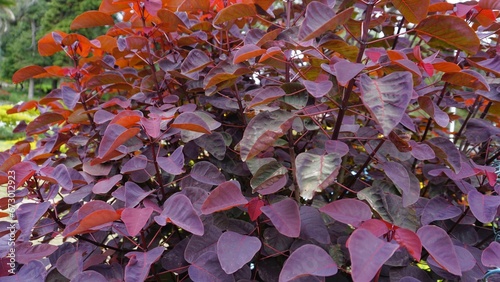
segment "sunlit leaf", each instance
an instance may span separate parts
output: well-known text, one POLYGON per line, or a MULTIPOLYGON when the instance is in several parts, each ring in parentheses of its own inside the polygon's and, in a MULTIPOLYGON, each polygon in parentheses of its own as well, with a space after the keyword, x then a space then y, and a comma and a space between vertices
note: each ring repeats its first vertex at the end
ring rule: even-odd
POLYGON ((372 213, 370 207, 365 203, 359 200, 355 199, 339 199, 341 200, 336 200, 320 208, 319 211, 320 211, 328 215, 337 221, 357 227, 364 221, 371 219, 372 213))
POLYGON ((217 253, 222 269, 228 274, 232 274, 249 262, 260 249, 262 244, 258 237, 242 235, 231 231, 227 231, 221 235, 217 243, 217 253))
POLYGON ((354 10, 353 8, 346 9, 337 15, 331 8, 326 5, 322 3, 317 1, 313 1, 307 5, 305 18, 300 27, 298 38, 301 41, 306 41, 319 36, 328 30, 334 30, 339 26, 345 23, 351 16, 354 10))
POLYGON ((236 3, 236 4, 231 5, 221 10, 215 17, 213 21, 214 24, 220 24, 224 22, 235 20, 239 18, 251 17, 255 15, 256 14, 256 10, 254 6, 249 4, 240 3, 236 3))
POLYGON ((427 225, 420 228, 417 233, 421 241, 423 246, 440 266, 444 269, 451 273, 456 275, 461 276, 462 273, 457 255, 452 242, 448 234, 442 229, 436 226, 431 225, 427 225))
POLYGON ((42 74, 43 74, 48 72, 42 67, 35 65, 30 65, 32 66, 27 66, 20 69, 15 72, 12 78, 12 82, 15 83, 19 83, 36 76, 42 74))
POLYGON ((77 16, 71 23, 70 28, 72 30, 86 28, 96 27, 110 25, 110 26, 114 25, 114 20, 112 16, 108 14, 102 12, 96 11, 87 11, 77 16))
POLYGON ((310 244, 306 244, 295 250, 288 258, 285 262, 279 276, 279 282, 294 281, 307 275, 327 277, 325 276, 331 276, 337 273, 338 269, 337 265, 326 251, 320 247, 310 244))
POLYGON ((500 205, 500 196, 489 195, 485 195, 477 191, 473 190, 468 193, 467 197, 470 208, 474 216, 480 221, 484 223, 488 223, 492 222, 495 218, 497 214, 498 208, 500 205))
POLYGON ((68 237, 80 234, 91 232, 93 231, 92 228, 105 224, 110 223, 116 220, 120 219, 120 215, 113 210, 99 210, 91 213, 82 219, 77 226, 77 228, 66 234, 64 237, 68 237))
POLYGON ((305 152, 297 155, 295 162, 297 183, 299 187, 301 197, 307 200, 309 200, 313 198, 315 192, 320 192, 328 186, 334 183, 340 169, 341 159, 340 155, 333 153, 334 154, 318 155, 305 152))
POLYGON ((234 55, 233 63, 235 64, 243 62, 248 60, 248 59, 256 57, 266 53, 266 50, 252 44, 247 44, 249 45, 244 45, 242 48, 238 49, 234 55))
POLYGON ((460 72, 452 72, 446 73, 442 76, 442 80, 454 85, 469 87, 478 90, 489 91, 490 89, 489 85, 485 78, 480 74, 472 70, 463 70, 460 72))
POLYGON ((479 39, 475 32, 465 21, 458 17, 447 15, 432 15, 421 21, 415 29, 419 35, 423 36, 432 37, 428 42, 428 44, 434 47, 441 48, 448 48, 462 50, 473 55, 478 52, 480 45, 479 39))
POLYGON ((61 114, 53 112, 46 112, 40 115, 31 122, 30 122, 26 128, 26 134, 28 135, 32 135, 41 133, 46 131, 49 130, 49 125, 51 125, 55 123, 60 123, 64 121, 65 119, 61 114))
POLYGON ((412 23, 418 23, 426 17, 428 9, 430 2, 429 0, 393 0, 392 2, 395 7, 402 13, 406 20, 412 23))
POLYGON ((164 226, 166 225, 168 221, 187 231, 199 236, 203 235, 204 231, 204 227, 202 222, 200 218, 197 214, 190 200, 184 194, 176 193, 168 198, 164 204, 164 208, 162 212, 159 216, 155 216, 154 219, 159 225, 164 226))
POLYGON ((413 81, 410 72, 394 72, 382 78, 374 80, 364 73, 360 78, 361 98, 364 104, 371 113, 372 117, 381 125, 383 134, 388 136, 392 130, 401 120, 411 99, 413 88, 413 81))

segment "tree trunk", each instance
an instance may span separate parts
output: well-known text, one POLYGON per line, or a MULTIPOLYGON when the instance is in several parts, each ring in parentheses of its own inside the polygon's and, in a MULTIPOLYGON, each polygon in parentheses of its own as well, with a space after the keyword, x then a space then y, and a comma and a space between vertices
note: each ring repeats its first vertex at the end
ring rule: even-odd
POLYGON ((28 100, 33 100, 34 98, 35 82, 36 81, 32 78, 30 78, 29 81, 28 96, 28 100))

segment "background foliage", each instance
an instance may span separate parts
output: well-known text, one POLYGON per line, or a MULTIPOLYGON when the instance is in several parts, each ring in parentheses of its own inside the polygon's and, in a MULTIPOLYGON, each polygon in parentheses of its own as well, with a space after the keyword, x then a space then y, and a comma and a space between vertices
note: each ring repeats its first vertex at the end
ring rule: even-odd
MULTIPOLYGON (((500 72, 497 53, 500 1, 491 0, 453 4, 436 1, 321 1, 289 2, 261 0, 237 1, 182 0, 118 1, 104 0, 96 11, 81 12, 70 24, 71 32, 85 28, 106 28, 106 34, 49 32, 38 40, 38 51, 44 58, 63 54, 67 64, 28 65, 13 73, 14 84, 33 78, 57 78, 63 82, 39 101, 27 101, 7 111, 12 114, 36 109, 40 116, 15 128, 28 136, 0 155, 0 182, 16 186, 15 237, 16 275, 8 277, 7 266, 0 281, 144 281, 326 281, 434 281, 440 279, 470 281, 497 276, 500 268, 498 227, 500 188, 493 164, 500 155, 498 120, 500 72), (15 172, 15 182, 8 178, 9 170, 15 172)), ((2 233, 1 256, 8 256, 9 231, 2 233)), ((0 204, 7 211, 8 198, 2 198, 0 204)), ((7 231, 10 221, 1 222, 7 231)))

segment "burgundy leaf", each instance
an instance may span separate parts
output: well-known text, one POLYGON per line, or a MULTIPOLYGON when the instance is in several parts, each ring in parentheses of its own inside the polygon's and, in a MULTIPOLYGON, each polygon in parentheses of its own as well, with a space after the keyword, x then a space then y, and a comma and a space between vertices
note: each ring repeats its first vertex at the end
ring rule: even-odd
POLYGON ((230 274, 234 273, 248 263, 261 248, 261 243, 258 237, 242 235, 231 231, 227 231, 220 236, 217 245, 217 255, 221 266, 225 273, 230 274))
POLYGON ((395 162, 388 162, 381 164, 386 174, 389 178, 396 186, 398 188, 403 191, 403 206, 406 207, 410 205, 415 203, 418 199, 420 195, 420 184, 418 180, 412 182, 410 179, 410 174, 402 164, 395 162))
POLYGON ((398 245, 386 242, 374 236, 370 231, 363 229, 357 229, 350 236, 346 244, 351 258, 352 278, 355 282, 360 281, 370 281, 376 274, 382 266, 394 253, 399 247, 398 245))
POLYGON ((251 108, 262 105, 266 105, 277 99, 286 95, 286 92, 280 87, 274 86, 270 86, 272 87, 261 88, 248 92, 247 95, 253 96, 252 100, 250 102, 247 107, 250 109, 251 108))
POLYGON ((329 7, 321 2, 313 1, 307 5, 305 18, 299 29, 298 38, 301 41, 306 41, 314 38, 329 30, 335 29, 338 26, 344 24, 351 16, 353 9, 347 9, 338 14, 337 14, 329 7))
POLYGON ((422 244, 419 238, 416 233, 412 231, 404 228, 397 228, 394 233, 394 237, 393 235, 394 240, 398 242, 398 244, 402 246, 407 249, 408 253, 417 261, 420 261, 422 249, 422 244))
POLYGON ((196 235, 203 235, 204 231, 204 227, 202 222, 200 218, 193 207, 190 200, 184 194, 176 193, 168 198, 164 205, 164 209, 159 216, 155 216, 155 220, 159 225, 164 226, 170 220, 174 224, 196 235))
POLYGON ((499 268, 500 266, 500 243, 494 241, 490 243, 490 244, 487 248, 483 250, 481 257, 481 262, 487 267, 494 267, 499 268))
POLYGON ((129 258, 129 261, 125 267, 125 282, 145 281, 145 280, 149 273, 151 265, 160 258, 164 251, 164 247, 160 246, 153 249, 147 252, 129 252, 124 255, 129 258))
POLYGON ((457 254, 450 238, 448 234, 442 229, 436 226, 427 225, 420 228, 417 233, 421 241, 423 246, 440 266, 444 269, 451 273, 456 275, 461 276, 461 270, 459 260, 457 254))
POLYGON ((300 218, 299 208, 297 204, 298 203, 288 197, 287 199, 272 204, 268 206, 261 207, 261 211, 268 216, 271 221, 278 231, 282 234, 289 237, 298 237, 300 234, 301 223, 300 218))
POLYGON ((388 226, 384 221, 377 219, 370 219, 365 221, 357 228, 362 228, 367 230, 369 231, 377 237, 379 237, 389 232, 389 230, 388 226))
POLYGON ((424 143, 418 143, 410 139, 409 143, 412 148, 411 153, 413 157, 419 160, 427 160, 434 159, 436 156, 434 152, 430 146, 424 143))
POLYGON ((224 138, 222 134, 218 132, 214 132, 214 133, 208 135, 206 134, 194 140, 196 144, 204 149, 214 156, 215 158, 219 160, 223 160, 225 156, 226 152, 226 144, 224 138))
POLYGON ((401 120, 411 99, 413 88, 413 82, 411 73, 407 72, 395 72, 376 80, 371 79, 368 75, 364 74, 360 76, 360 80, 361 98, 364 104, 370 112, 372 116, 382 128, 382 132, 387 137, 393 129, 401 120))
POLYGON ((62 96, 64 103, 70 110, 73 110, 77 103, 80 98, 80 93, 77 92, 70 87, 66 86, 62 86, 61 88, 62 96))
POLYGON ((461 160, 460 153, 454 144, 448 138, 440 137, 436 137, 429 140, 425 141, 434 151, 437 157, 444 161, 448 165, 449 165, 452 170, 456 173, 460 171, 462 162, 461 160))
POLYGON ((150 137, 154 139, 158 138, 161 134, 161 116, 157 114, 151 113, 150 112, 149 117, 150 118, 141 117, 140 121, 142 126, 150 137))
POLYGON ((191 265, 188 270, 189 276, 193 281, 216 282, 234 282, 234 277, 224 272, 220 264, 216 252, 206 252, 193 261, 191 265))
POLYGON ((255 197, 250 200, 247 205, 246 205, 248 209, 248 213, 251 220, 254 221, 262 214, 261 207, 263 207, 265 205, 264 201, 257 197, 255 197))
POLYGON ((135 136, 141 130, 138 128, 126 128, 119 124, 110 124, 106 129, 99 147, 98 153, 98 157, 102 159, 108 156, 116 149, 127 141, 135 136))
POLYGON ((233 207, 247 204, 248 202, 242 194, 240 186, 238 182, 234 181, 228 181, 221 184, 212 191, 206 199, 201 208, 202 214, 210 214, 215 212, 229 209, 233 207))
POLYGON ((474 216, 480 221, 484 223, 488 223, 492 222, 495 218, 497 214, 500 203, 500 196, 485 195, 475 190, 473 190, 468 193, 468 197, 467 197, 470 208, 474 216))
POLYGON ((431 98, 427 96, 422 96, 418 98, 418 102, 421 108, 431 117, 435 120, 438 125, 442 127, 446 127, 449 123, 449 118, 448 114, 441 110, 431 98))
POLYGON ((122 178, 122 174, 117 174, 111 177, 112 178, 102 180, 96 183, 92 189, 93 193, 98 194, 105 194, 109 192, 122 178))
POLYGON ((157 158, 158 164, 160 167, 168 173, 174 175, 178 175, 183 173, 184 171, 183 166, 184 168, 184 161, 183 146, 179 146, 169 157, 159 157, 157 158))
POLYGON ((315 245, 307 244, 300 247, 293 252, 288 258, 284 264, 279 277, 279 282, 291 281, 299 278, 305 275, 324 276, 331 276, 336 274, 338 270, 338 267, 329 254, 323 249, 315 245))
POLYGON ((58 258, 55 266, 62 275, 71 280, 78 275, 83 272, 83 259, 81 250, 75 252, 65 253, 58 258))
POLYGON ((184 74, 188 74, 200 71, 206 66, 212 62, 212 61, 206 54, 206 53, 201 50, 197 49, 192 49, 188 54, 186 58, 183 61, 180 68, 182 73, 184 74))
POLYGON ((324 96, 332 89, 333 85, 332 81, 327 80, 319 81, 320 82, 315 82, 307 80, 304 80, 303 83, 306 89, 312 96, 316 98, 320 98, 324 96))
POLYGON ((334 219, 343 223, 353 225, 351 226, 357 227, 364 221, 371 219, 372 213, 370 207, 365 203, 359 200, 355 199, 342 199, 331 202, 318 210, 328 215, 334 219))
POLYGON ((310 206, 301 206, 300 209, 301 229, 300 233, 300 237, 306 239, 312 239, 322 244, 330 244, 330 236, 327 228, 318 209, 310 206))
POLYGON ((138 234, 148 221, 153 211, 149 206, 148 208, 126 208, 122 211, 121 218, 125 225, 128 232, 130 236, 135 236, 138 234))
POLYGON ((340 85, 346 87, 351 79, 352 79, 358 75, 365 67, 365 65, 356 63, 350 62, 346 60, 341 60, 333 65, 334 71, 335 71, 334 75, 335 75, 339 84, 340 85))
POLYGON ((192 178, 203 183, 214 185, 218 185, 226 181, 224 176, 215 165, 206 161, 202 161, 195 164, 192 169, 190 174, 192 178))

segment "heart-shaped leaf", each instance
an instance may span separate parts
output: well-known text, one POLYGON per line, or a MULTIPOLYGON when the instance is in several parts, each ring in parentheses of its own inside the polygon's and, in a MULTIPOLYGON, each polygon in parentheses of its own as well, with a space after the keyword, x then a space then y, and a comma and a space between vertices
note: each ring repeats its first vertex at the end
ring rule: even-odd
POLYGON ((124 255, 130 259, 125 268, 125 281, 144 281, 149 273, 151 265, 160 258, 163 253, 165 248, 161 246, 153 249, 147 252, 129 252, 124 255))
POLYGON ((287 199, 274 203, 270 205, 261 207, 261 211, 268 217, 279 232, 284 235, 290 237, 297 237, 300 235, 300 231, 301 225, 299 208, 297 204, 298 203, 288 197, 287 199))
POLYGON ((111 177, 112 178, 102 180, 96 183, 92 189, 92 192, 96 194, 105 194, 109 192, 122 178, 123 177, 121 174, 117 174, 111 177))
POLYGON ((184 168, 184 161, 183 146, 179 146, 170 156, 166 157, 159 157, 157 158, 158 164, 160 167, 168 173, 174 175, 178 175, 183 173, 184 171, 183 166, 184 168))
POLYGON ((121 214, 121 218, 124 223, 127 230, 130 236, 135 236, 138 234, 148 221, 153 211, 153 209, 149 207, 145 208, 125 208, 121 214))
POLYGON ((206 199, 201 208, 202 214, 210 214, 219 211, 226 210, 238 206, 247 204, 248 202, 242 194, 240 186, 238 182, 234 181, 228 181, 221 184, 212 191, 206 199))
POLYGON ((305 18, 299 30, 298 39, 301 41, 306 41, 319 36, 328 30, 334 30, 340 25, 344 24, 351 16, 353 12, 353 8, 349 8, 338 14, 336 14, 331 8, 326 5, 322 3, 317 1, 313 1, 307 5, 305 18))
POLYGON ((481 262, 487 267, 494 267, 499 268, 500 266, 500 243, 498 242, 492 241, 488 247, 484 249, 481 255, 481 262))
POLYGON ((371 219, 372 213, 370 207, 365 203, 359 200, 355 199, 342 199, 331 202, 318 210, 328 215, 334 219, 343 223, 353 225, 351 226, 357 227, 364 221, 371 219))
POLYGON ((241 235, 231 231, 227 231, 221 235, 217 243, 217 255, 223 270, 228 274, 232 274, 241 268, 253 258, 256 253, 260 250, 261 246, 260 240, 254 236, 241 235))
POLYGON ((379 124, 382 128, 383 134, 387 136, 401 120, 411 99, 413 88, 413 82, 411 73, 407 72, 395 72, 383 77, 375 80, 364 74, 360 76, 361 98, 364 104, 370 112, 372 116, 379 124))
POLYGON ((293 281, 305 275, 322 276, 322 277, 334 275, 338 272, 338 267, 329 254, 323 249, 315 245, 310 244, 306 244, 295 250, 288 258, 285 262, 279 276, 279 282, 293 281))
POLYGON ((484 223, 489 223, 493 221, 497 215, 498 208, 500 205, 500 196, 485 195, 475 190, 471 190, 468 194, 467 198, 469 203, 470 208, 474 216, 480 221, 484 223))
POLYGON ((330 244, 330 236, 327 228, 318 209, 310 206, 301 206, 300 209, 301 229, 300 233, 300 237, 306 239, 312 239, 322 244, 330 244))
POLYGON ((228 274, 222 269, 218 258, 216 252, 205 252, 190 264, 188 271, 190 277, 194 281, 219 282, 234 282, 234 276, 228 274))
POLYGON ((319 155, 305 152, 298 154, 295 160, 297 184, 298 184, 300 191, 300 196, 308 201, 313 198, 315 192, 320 192, 328 186, 334 183, 339 171, 341 162, 341 156, 335 153, 319 155))
POLYGON ((203 235, 204 231, 204 227, 202 222, 191 202, 184 194, 176 193, 168 198, 164 205, 164 209, 160 215, 154 217, 155 221, 161 226, 165 226, 168 220, 179 227, 196 235, 203 235))

